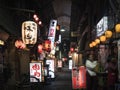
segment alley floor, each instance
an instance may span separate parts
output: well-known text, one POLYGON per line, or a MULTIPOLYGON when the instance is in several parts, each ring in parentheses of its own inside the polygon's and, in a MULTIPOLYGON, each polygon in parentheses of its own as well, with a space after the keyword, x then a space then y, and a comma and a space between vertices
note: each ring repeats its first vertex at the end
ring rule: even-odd
POLYGON ((6 86, 8 85, 4 86, 5 87, 0 89, 1 90, 72 90, 72 82, 71 78, 72 80, 71 75, 71 70, 68 69, 68 66, 66 66, 60 70, 57 70, 55 79, 53 80, 49 80, 45 83, 44 84, 36 83, 24 86, 25 87, 19 86, 20 87, 14 86, 6 86))

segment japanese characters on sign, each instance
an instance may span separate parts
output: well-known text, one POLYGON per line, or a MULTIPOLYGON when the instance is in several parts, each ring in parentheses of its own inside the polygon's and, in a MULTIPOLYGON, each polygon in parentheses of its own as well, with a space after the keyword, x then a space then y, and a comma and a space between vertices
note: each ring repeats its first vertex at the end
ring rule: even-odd
POLYGON ((51 78, 55 78, 54 70, 55 72, 54 67, 54 60, 46 60, 46 64, 49 65, 49 75, 51 75, 51 78))
POLYGON ((51 50, 54 49, 54 45, 55 37, 56 32, 57 20, 51 20, 50 23, 49 29, 48 38, 51 42, 51 50))
POLYGON ((23 21, 22 28, 22 39, 25 44, 35 44, 37 40, 37 24, 35 22, 31 21, 25 21, 24 23, 23 21))
POLYGON ((33 62, 35 63, 30 63, 30 82, 39 82, 35 79, 36 77, 39 81, 40 83, 42 80, 42 69, 41 65, 42 67, 41 63, 39 63, 33 62))

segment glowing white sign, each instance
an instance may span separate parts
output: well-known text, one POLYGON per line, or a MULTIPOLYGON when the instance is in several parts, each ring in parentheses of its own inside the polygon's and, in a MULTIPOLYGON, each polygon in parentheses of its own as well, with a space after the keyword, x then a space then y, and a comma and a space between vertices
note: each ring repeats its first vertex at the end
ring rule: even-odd
POLYGON ((54 69, 54 60, 46 60, 46 64, 49 65, 49 75, 52 77, 50 78, 55 78, 54 69))
POLYGON ((72 60, 69 60, 69 68, 71 71, 72 67, 72 60))
POLYGON ((109 17, 105 16, 98 22, 97 27, 97 35, 98 37, 102 35, 108 28, 108 18, 109 17))

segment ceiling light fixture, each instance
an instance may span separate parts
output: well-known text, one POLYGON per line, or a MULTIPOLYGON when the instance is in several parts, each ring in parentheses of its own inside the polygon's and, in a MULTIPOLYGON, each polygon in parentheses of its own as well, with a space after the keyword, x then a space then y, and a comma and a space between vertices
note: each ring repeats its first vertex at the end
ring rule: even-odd
POLYGON ((63 32, 66 30, 64 29, 59 30, 62 32, 63 32))

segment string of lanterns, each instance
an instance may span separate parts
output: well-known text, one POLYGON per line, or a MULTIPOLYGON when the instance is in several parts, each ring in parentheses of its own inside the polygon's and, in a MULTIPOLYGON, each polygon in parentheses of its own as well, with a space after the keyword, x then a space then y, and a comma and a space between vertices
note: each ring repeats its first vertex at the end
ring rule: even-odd
MULTIPOLYGON (((103 43, 108 39, 112 37, 113 36, 113 32, 110 30, 106 30, 103 35, 102 35, 98 38, 95 39, 95 41, 93 41, 90 43, 89 44, 90 49, 91 48, 99 44, 101 43, 99 42, 103 43)), ((115 32, 118 33, 120 33, 120 24, 116 24, 115 28, 115 32)))

